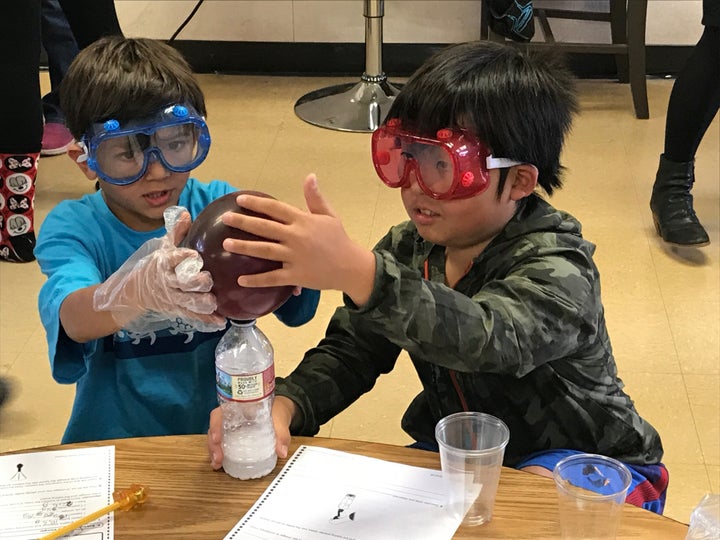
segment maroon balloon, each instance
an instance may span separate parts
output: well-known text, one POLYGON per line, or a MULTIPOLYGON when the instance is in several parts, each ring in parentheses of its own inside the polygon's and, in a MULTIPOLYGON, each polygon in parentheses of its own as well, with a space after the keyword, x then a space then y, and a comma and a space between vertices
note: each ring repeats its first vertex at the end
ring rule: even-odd
POLYGON ((237 276, 256 274, 281 268, 282 263, 228 252, 223 249, 222 243, 225 238, 232 238, 244 240, 263 240, 260 237, 225 225, 221 220, 222 214, 231 211, 251 216, 271 219, 267 216, 239 207, 235 200, 240 193, 271 198, 268 194, 250 190, 231 193, 217 199, 208 205, 197 217, 191 226, 183 242, 183 246, 198 250, 203 260, 203 270, 209 270, 214 282, 212 292, 216 295, 218 304, 217 313, 231 319, 242 320, 255 319, 272 312, 285 302, 291 296, 294 286, 282 286, 262 288, 250 288, 238 286, 237 276))

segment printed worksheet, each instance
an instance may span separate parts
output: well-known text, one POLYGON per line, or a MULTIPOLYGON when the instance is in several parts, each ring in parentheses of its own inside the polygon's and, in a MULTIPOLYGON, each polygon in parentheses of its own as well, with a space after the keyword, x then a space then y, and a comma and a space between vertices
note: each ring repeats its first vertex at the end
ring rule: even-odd
POLYGON ((325 448, 303 445, 293 455, 257 502, 226 536, 226 540, 254 539, 267 540, 283 539, 310 540, 396 540, 400 538, 421 538, 425 540, 450 540, 462 520, 450 517, 444 507, 445 498, 441 471, 400 464, 325 448))
MULTIPOLYGON (((93 512, 113 503, 115 457, 113 445, 102 447, 51 451, 0 456, 0 540, 33 540, 53 532, 93 512)), ((112 512, 74 531, 70 537, 84 540, 112 540, 114 536, 112 512)))

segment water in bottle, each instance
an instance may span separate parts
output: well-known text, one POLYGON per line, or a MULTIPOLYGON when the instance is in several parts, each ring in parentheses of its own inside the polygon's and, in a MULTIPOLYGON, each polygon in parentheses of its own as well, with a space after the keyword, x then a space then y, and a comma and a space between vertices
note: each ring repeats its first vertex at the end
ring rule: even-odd
POLYGON ((253 321, 231 321, 231 326, 219 343, 216 349, 216 378, 218 398, 222 410, 223 422, 223 468, 229 475, 241 479, 259 478, 270 473, 276 465, 275 436, 271 414, 275 383, 273 349, 268 339, 253 321))

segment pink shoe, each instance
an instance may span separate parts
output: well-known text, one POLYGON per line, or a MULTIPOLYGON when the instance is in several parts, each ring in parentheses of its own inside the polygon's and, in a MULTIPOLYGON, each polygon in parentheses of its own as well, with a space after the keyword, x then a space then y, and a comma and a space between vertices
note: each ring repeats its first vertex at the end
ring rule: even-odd
POLYGON ((46 123, 43 130, 41 156, 50 156, 64 154, 75 139, 63 123, 46 123))

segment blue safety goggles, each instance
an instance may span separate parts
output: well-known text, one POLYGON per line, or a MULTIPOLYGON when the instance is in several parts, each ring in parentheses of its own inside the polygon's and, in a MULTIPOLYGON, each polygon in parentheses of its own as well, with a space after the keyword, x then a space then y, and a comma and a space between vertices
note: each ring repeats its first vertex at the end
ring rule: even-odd
POLYGON ((140 121, 133 121, 123 124, 114 119, 93 125, 81 139, 80 144, 86 152, 77 161, 87 161, 88 167, 106 182, 116 185, 127 185, 137 181, 144 175, 151 160, 157 160, 168 170, 174 172, 188 172, 204 161, 209 150, 211 140, 208 128, 203 117, 191 106, 175 104, 167 107, 154 116, 140 121))

